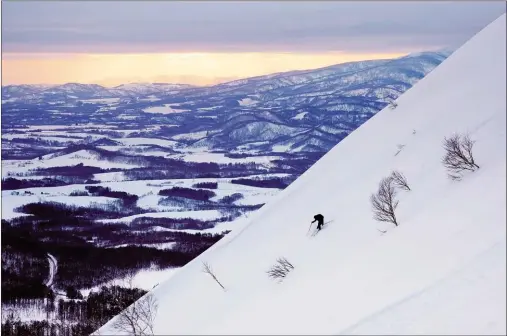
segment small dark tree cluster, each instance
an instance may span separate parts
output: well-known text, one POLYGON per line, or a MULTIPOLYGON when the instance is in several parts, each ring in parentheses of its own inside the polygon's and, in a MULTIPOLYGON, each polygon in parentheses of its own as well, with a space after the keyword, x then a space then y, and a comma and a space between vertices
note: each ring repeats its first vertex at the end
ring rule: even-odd
POLYGON ((231 180, 231 183, 264 188, 272 188, 285 189, 290 183, 281 178, 275 178, 259 180, 240 178, 239 179, 231 180))
POLYGON ((276 279, 281 280, 287 276, 287 275, 294 267, 286 258, 282 257, 282 258, 277 259, 277 263, 270 268, 267 272, 269 277, 276 279))
POLYGON ((201 182, 193 185, 194 188, 198 188, 213 189, 217 189, 218 187, 218 183, 216 182, 201 182))
POLYGON ((73 191, 68 195, 71 196, 89 196, 89 193, 87 191, 79 190, 75 190, 73 191))
POLYGON ((43 178, 36 180, 32 179, 28 180, 22 179, 18 179, 10 177, 6 179, 2 179, 1 186, 2 190, 12 190, 29 188, 48 187, 63 186, 68 184, 64 181, 52 178, 43 178))
POLYGON ((216 195, 213 191, 209 190, 198 190, 189 188, 179 187, 174 187, 170 189, 164 189, 160 190, 158 194, 161 196, 167 196, 180 197, 192 199, 196 200, 207 201, 216 195))
POLYGON ((112 191, 109 187, 95 186, 86 186, 85 188, 88 192, 94 196, 101 196, 121 199, 126 206, 131 206, 135 204, 138 200, 138 196, 136 195, 120 191, 112 191))
POLYGON ((233 204, 234 202, 243 198, 243 195, 240 193, 233 193, 233 194, 225 196, 217 202, 227 204, 233 204))
POLYGON ((378 191, 371 195, 370 199, 372 206, 374 214, 374 219, 378 221, 385 222, 389 222, 394 224, 398 227, 398 224, 395 213, 395 210, 399 202, 395 199, 396 195, 395 183, 391 175, 382 179, 379 184, 378 191))
POLYGON ((67 286, 66 289, 66 295, 68 299, 83 299, 83 297, 80 291, 78 291, 75 287, 71 286, 67 286))
POLYGON ((446 152, 442 159, 443 164, 447 170, 449 178, 460 181, 465 171, 474 171, 480 168, 475 162, 472 152, 473 146, 475 142, 466 134, 464 135, 456 134, 448 138, 444 138, 443 146, 446 152))

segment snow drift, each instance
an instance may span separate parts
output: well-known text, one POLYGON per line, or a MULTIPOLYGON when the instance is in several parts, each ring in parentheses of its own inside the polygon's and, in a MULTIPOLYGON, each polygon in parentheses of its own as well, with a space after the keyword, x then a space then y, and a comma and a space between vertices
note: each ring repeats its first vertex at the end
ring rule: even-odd
MULTIPOLYGON (((471 39, 434 70, 397 100, 397 108, 383 110, 343 140, 297 180, 258 212, 244 228, 234 231, 151 292, 159 303, 154 322, 154 334, 463 334, 506 334, 506 328, 506 133, 506 20, 504 14, 471 39), (441 162, 444 153, 442 141, 456 132, 467 133, 476 141, 473 152, 480 169, 466 174, 460 182, 449 179, 441 162), (399 191, 396 213, 400 226, 374 221, 369 196, 377 190, 379 181, 394 170, 401 171, 407 178, 411 191, 399 191), (266 273, 279 257, 286 257, 295 268, 280 283, 273 281, 266 273), (306 235, 310 221, 315 213, 322 213, 330 224, 314 238, 306 235), (202 271, 202 261, 210 264, 225 291, 210 276, 202 271)), ((98 331, 103 334, 120 334, 112 327, 116 317, 98 331)))

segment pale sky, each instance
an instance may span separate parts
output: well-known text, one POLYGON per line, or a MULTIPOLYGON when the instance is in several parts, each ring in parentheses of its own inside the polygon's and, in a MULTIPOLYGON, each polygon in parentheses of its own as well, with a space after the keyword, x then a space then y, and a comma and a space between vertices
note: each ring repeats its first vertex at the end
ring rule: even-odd
POLYGON ((64 83, 68 82, 95 83, 111 86, 134 81, 186 83, 202 85, 282 71, 316 68, 349 61, 397 57, 412 52, 458 47, 505 11, 505 2, 478 1, 474 2, 362 2, 319 2, 315 1, 285 2, 228 2, 109 1, 2 1, 2 84, 64 83))

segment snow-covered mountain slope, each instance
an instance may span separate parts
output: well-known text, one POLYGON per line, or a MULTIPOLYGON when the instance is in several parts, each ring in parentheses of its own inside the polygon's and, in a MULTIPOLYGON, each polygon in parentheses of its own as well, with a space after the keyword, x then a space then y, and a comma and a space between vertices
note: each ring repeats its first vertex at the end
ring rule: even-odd
MULTIPOLYGON (((506 19, 504 14, 472 38, 432 72, 399 98, 397 109, 384 109, 342 141, 298 179, 258 212, 243 229, 234 231, 151 292, 159 306, 154 325, 154 334, 501 334, 506 334, 506 52, 506 19), (398 227, 380 224, 373 219, 369 196, 377 190, 379 180, 391 173, 394 168, 407 176, 411 191, 398 193, 398 227), (474 156, 481 169, 467 175, 459 182, 448 179, 441 161, 444 152, 441 141, 455 132, 468 132, 475 141, 474 156), (281 284, 273 281, 265 273, 280 257, 285 257, 295 266, 281 284), (323 213, 329 226, 314 237, 307 236, 308 225, 315 213, 323 213), (209 262, 226 292, 207 274, 202 272, 202 262, 209 262), (397 145, 405 145, 397 156, 397 145), (381 235, 377 229, 387 230, 381 235)), ((114 319, 99 330, 102 334, 121 334, 112 327, 114 319)))

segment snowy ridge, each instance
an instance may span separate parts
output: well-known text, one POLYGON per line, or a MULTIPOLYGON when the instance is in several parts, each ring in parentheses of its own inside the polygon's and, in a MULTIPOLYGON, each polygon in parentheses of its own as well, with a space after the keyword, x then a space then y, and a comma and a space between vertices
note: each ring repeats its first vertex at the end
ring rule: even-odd
MULTIPOLYGON (((242 231, 234 231, 151 292, 158 299, 159 306, 154 325, 155 334, 382 334, 397 333, 506 334, 506 308, 505 284, 506 216, 506 74, 506 23, 504 14, 457 50, 438 67, 399 98, 397 108, 383 110, 348 136, 292 184, 258 212, 242 231), (405 173, 412 190, 399 193, 398 228, 373 221, 368 197, 377 189, 379 180, 395 169, 405 173), (458 182, 449 180, 441 163, 443 139, 455 132, 468 132, 475 141, 474 155, 481 168, 458 182), (267 277, 266 271, 283 255, 295 266, 280 285, 267 277), (305 235, 314 213, 321 213, 333 221, 325 231, 311 239, 305 235), (208 275, 201 272, 201 261, 209 262, 226 288, 225 293, 208 275), (394 155, 398 144, 406 145, 398 155, 394 155), (388 231, 381 236, 377 228, 388 231)), ((100 333, 114 333, 111 322, 100 328, 100 333)))

